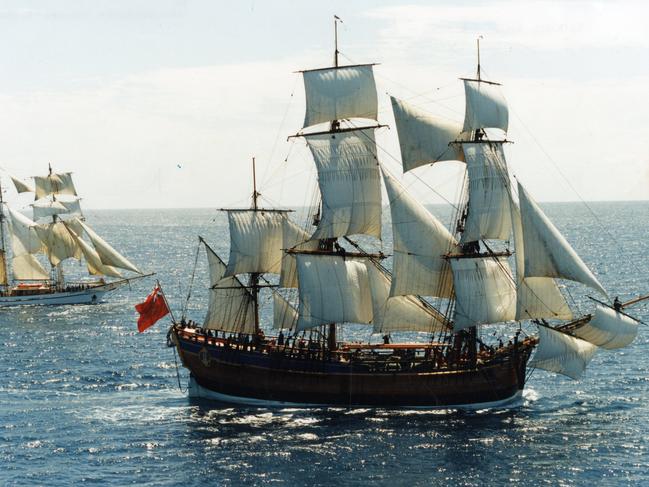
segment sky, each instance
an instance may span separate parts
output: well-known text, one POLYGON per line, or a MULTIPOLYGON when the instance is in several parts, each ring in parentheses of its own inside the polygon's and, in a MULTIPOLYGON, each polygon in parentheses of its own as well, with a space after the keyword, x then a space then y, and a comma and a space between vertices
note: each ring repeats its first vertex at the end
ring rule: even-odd
POLYGON ((481 35, 482 77, 501 82, 510 110, 507 156, 510 169, 538 201, 649 200, 649 154, 645 147, 649 133, 649 31, 645 25, 649 12, 646 2, 541 1, 286 1, 62 0, 58 1, 2 0, 0 7, 0 166, 8 200, 26 204, 7 184, 7 173, 22 178, 46 173, 48 162, 58 171, 72 171, 84 208, 132 208, 223 207, 248 205, 252 188, 251 158, 257 158, 258 186, 266 205, 310 205, 316 185, 314 165, 302 140, 286 138, 301 129, 304 115, 303 84, 298 70, 332 65, 334 13, 344 20, 339 32, 341 63, 374 62, 380 104, 379 121, 389 126, 378 133, 379 159, 425 203, 437 203, 457 197, 462 164, 448 161, 400 175, 398 142, 387 94, 402 98, 430 114, 461 121, 465 110, 461 76, 472 76, 476 67, 476 38, 481 35))

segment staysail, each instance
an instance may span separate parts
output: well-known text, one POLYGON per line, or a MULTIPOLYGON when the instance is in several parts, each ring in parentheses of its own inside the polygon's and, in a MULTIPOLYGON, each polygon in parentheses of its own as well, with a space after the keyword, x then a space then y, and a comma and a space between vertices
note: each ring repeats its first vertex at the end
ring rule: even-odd
POLYGON ((524 267, 525 259, 525 251, 520 210, 517 204, 512 201, 512 219, 515 251, 517 298, 516 320, 520 320, 540 318, 549 318, 567 320, 573 319, 573 315, 555 280, 548 277, 525 277, 524 267))
POLYGON ((457 123, 431 116, 405 102, 390 96, 399 140, 403 169, 404 173, 423 165, 440 161, 453 160, 464 161, 464 156, 460 144, 450 144, 461 139, 462 125, 457 123))
POLYGON ((519 182, 518 187, 525 253, 525 277, 548 277, 563 278, 583 283, 597 290, 606 296, 607 294, 603 287, 570 245, 519 182))
POLYGON ((83 229, 90 239, 103 264, 109 266, 132 271, 141 274, 141 271, 125 257, 120 254, 87 225, 76 218, 74 223, 78 225, 83 229))
POLYGON ((449 264, 443 256, 456 250, 457 242, 447 229, 395 179, 383 170, 383 176, 386 187, 390 205, 393 235, 393 261, 392 282, 390 296, 407 295, 450 297, 453 289, 453 279, 449 264))
POLYGON ((415 296, 398 296, 390 297, 391 282, 389 276, 370 261, 366 261, 373 308, 372 324, 374 333, 388 333, 400 331, 411 331, 431 333, 438 332, 447 327, 440 313, 427 306, 415 296))

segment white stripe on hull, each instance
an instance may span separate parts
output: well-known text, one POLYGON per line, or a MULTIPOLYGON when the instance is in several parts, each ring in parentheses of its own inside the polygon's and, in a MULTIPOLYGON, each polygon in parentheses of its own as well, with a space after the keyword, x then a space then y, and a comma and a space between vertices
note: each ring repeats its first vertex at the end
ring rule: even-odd
MULTIPOLYGON (((247 406, 277 408, 303 408, 344 407, 340 405, 299 403, 267 400, 222 394, 203 387, 197 383, 193 376, 190 375, 188 391, 188 396, 192 398, 207 399, 227 403, 247 406)), ((499 408, 514 408, 522 405, 523 391, 519 390, 511 397, 496 401, 479 403, 454 405, 436 406, 408 406, 390 407, 390 409, 442 410, 447 409, 476 410, 499 408)), ((361 407, 380 408, 380 406, 370 406, 354 405, 354 407, 361 407)))
POLYGON ((40 294, 20 296, 0 296, 0 307, 35 305, 61 305, 84 304, 94 304, 99 303, 106 294, 120 287, 109 282, 109 284, 93 288, 76 291, 68 291, 56 292, 45 294, 40 294))

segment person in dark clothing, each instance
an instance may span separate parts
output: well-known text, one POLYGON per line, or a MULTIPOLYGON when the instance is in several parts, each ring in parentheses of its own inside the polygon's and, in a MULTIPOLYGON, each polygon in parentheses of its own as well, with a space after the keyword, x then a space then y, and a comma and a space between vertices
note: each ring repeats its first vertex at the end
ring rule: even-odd
POLYGON ((616 296, 613 303, 613 306, 616 311, 621 311, 622 307, 622 303, 620 302, 619 297, 616 296))
POLYGON ((277 342, 279 346, 282 346, 284 343, 284 335, 282 331, 280 331, 277 342))
POLYGON ((385 344, 389 344, 390 342, 390 338, 389 334, 387 334, 382 337, 383 339, 383 343, 385 344))

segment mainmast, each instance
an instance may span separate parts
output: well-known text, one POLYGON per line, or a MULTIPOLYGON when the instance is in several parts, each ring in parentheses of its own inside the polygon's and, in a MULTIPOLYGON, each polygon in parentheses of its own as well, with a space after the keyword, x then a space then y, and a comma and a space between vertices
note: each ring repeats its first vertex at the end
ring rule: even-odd
MULTIPOLYGON (((334 67, 339 68, 338 32, 338 22, 342 23, 342 20, 336 15, 334 15, 334 67)), ((330 323, 327 336, 327 342, 329 350, 335 350, 337 345, 337 336, 336 323, 330 323)), ((336 244, 337 238, 319 239, 319 246, 320 250, 333 252, 336 244)), ((340 130, 340 120, 335 119, 331 121, 330 128, 330 132, 334 133, 340 130)))

